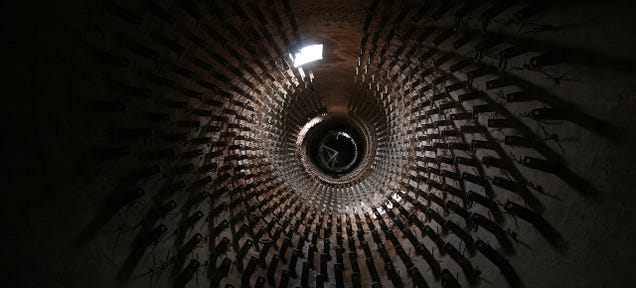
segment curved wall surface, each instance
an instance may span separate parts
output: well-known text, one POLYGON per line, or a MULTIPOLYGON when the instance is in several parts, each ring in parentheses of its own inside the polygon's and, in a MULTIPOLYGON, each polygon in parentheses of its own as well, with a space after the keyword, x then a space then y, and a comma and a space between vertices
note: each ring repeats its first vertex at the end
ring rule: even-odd
POLYGON ((19 287, 597 287, 634 287, 635 199, 636 109, 633 4, 619 1, 306 1, 112 1, 97 2, 69 1, 62 3, 4 4, 3 33, 6 37, 5 158, 3 246, 5 280, 19 287), (323 43, 323 59, 295 68, 290 55, 304 45, 323 43))

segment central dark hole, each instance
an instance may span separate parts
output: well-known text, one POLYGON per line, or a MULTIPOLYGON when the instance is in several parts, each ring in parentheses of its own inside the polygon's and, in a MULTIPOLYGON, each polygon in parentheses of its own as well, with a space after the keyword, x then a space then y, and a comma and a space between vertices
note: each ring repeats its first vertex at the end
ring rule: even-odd
POLYGON ((346 170, 355 163, 358 153, 357 145, 353 138, 348 133, 340 131, 331 131, 323 137, 320 144, 318 154, 319 152, 320 165, 325 169, 335 172, 343 171, 346 170))
POLYGON ((350 121, 346 118, 342 117, 338 117, 325 120, 314 127, 308 132, 304 142, 305 148, 312 163, 323 172, 329 175, 336 177, 342 176, 356 168, 363 157, 365 146, 365 142, 359 129, 350 121))

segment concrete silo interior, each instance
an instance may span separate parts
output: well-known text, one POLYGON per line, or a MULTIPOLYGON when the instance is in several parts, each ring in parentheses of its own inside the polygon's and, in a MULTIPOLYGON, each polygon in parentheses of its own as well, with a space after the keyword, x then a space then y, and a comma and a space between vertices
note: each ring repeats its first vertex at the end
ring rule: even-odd
POLYGON ((3 268, 6 287, 594 287, 635 287, 636 199, 636 127, 635 36, 634 5, 630 1, 288 0, 237 0, 219 1, 133 0, 71 1, 2 4, 6 56, 5 131, 3 145, 7 161, 3 192, 3 268))

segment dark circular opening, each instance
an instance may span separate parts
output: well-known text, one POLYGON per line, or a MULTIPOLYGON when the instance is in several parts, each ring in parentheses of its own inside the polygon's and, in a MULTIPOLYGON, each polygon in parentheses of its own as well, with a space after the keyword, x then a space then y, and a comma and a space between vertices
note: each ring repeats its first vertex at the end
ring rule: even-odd
POLYGON ((348 119, 344 117, 336 117, 322 121, 308 131, 304 143, 306 152, 312 164, 324 173, 334 177, 340 177, 355 169, 360 164, 361 160, 364 156, 366 145, 365 141, 359 128, 348 119))
POLYGON ((340 172, 348 169, 356 162, 358 154, 357 144, 348 133, 341 131, 331 131, 324 136, 323 136, 318 149, 319 160, 322 168, 334 172, 340 172))

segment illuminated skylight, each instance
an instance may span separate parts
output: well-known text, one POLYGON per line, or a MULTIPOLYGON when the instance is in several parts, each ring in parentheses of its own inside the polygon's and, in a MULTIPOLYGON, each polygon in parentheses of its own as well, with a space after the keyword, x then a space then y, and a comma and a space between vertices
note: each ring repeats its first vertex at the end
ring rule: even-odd
POLYGON ((311 45, 303 47, 297 52, 293 55, 289 54, 294 63, 294 68, 296 68, 307 63, 323 59, 322 54, 323 44, 314 44, 316 45, 311 45))

